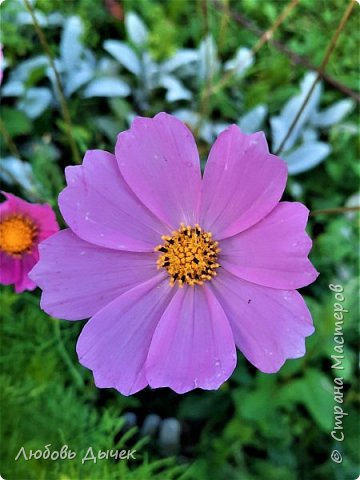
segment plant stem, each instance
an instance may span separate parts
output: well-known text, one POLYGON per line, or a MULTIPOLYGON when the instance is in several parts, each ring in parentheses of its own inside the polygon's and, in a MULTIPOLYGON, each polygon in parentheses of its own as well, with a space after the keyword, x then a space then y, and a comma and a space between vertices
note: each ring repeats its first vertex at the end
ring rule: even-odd
MULTIPOLYGON (((213 0, 213 3, 216 9, 223 12, 231 17, 236 22, 258 37, 262 37, 265 32, 258 27, 255 23, 243 15, 239 13, 227 8, 227 6, 219 2, 219 0, 213 0)), ((298 54, 293 51, 279 41, 271 38, 268 43, 282 53, 289 57, 290 61, 295 65, 299 65, 307 68, 313 71, 319 72, 319 68, 312 64, 310 60, 306 57, 298 54)), ((326 82, 344 94, 353 98, 360 104, 360 95, 325 72, 320 72, 321 78, 326 82)))
MULTIPOLYGON (((289 15, 296 5, 298 4, 299 0, 291 0, 276 19, 272 26, 267 30, 263 32, 261 36, 254 46, 250 50, 252 56, 254 56, 262 47, 264 45, 272 39, 275 32, 278 28, 284 21, 289 15)), ((213 86, 210 93, 215 93, 219 90, 223 88, 231 79, 235 75, 236 71, 239 67, 239 64, 236 69, 233 69, 226 73, 222 78, 217 84, 213 86)))
POLYGON ((70 357, 62 341, 59 320, 52 319, 53 326, 58 349, 59 353, 66 364, 78 388, 83 388, 84 384, 81 376, 74 366, 70 357))
MULTIPOLYGON (((197 138, 200 129, 205 119, 208 115, 209 109, 209 104, 208 99, 211 89, 213 74, 212 65, 210 65, 210 59, 208 54, 206 52, 206 58, 207 62, 206 68, 208 72, 207 79, 206 77, 204 90, 200 94, 199 116, 199 120, 196 125, 194 129, 194 134, 197 138)), ((204 38, 208 39, 209 32, 209 28, 208 9, 207 0, 201 0, 200 4, 202 15, 204 19, 204 38)))
POLYGON ((343 213, 355 211, 360 211, 360 206, 356 206, 352 207, 336 207, 332 208, 315 210, 311 212, 310 211, 310 216, 313 216, 325 214, 330 214, 343 213))
POLYGON ((11 154, 15 157, 19 159, 21 159, 20 154, 15 143, 13 141, 10 134, 7 129, 5 124, 4 123, 0 117, 0 132, 3 136, 11 154))
MULTIPOLYGON (((196 136, 209 109, 209 97, 223 88, 231 79, 236 73, 239 66, 224 74, 217 84, 212 85, 212 71, 207 79, 204 91, 201 96, 200 105, 200 120, 195 129, 195 134, 196 136)), ((288 16, 296 5, 298 4, 299 0, 291 0, 285 7, 272 25, 267 31, 263 33, 260 39, 256 43, 251 50, 251 54, 255 55, 262 47, 266 43, 273 37, 274 33, 288 16)), ((208 9, 204 8, 205 26, 206 36, 208 33, 208 9)))
POLYGON ((325 70, 326 66, 335 47, 338 39, 341 32, 344 28, 346 24, 355 5, 355 0, 351 0, 335 32, 330 41, 323 59, 316 76, 307 95, 302 104, 298 112, 290 126, 287 132, 278 149, 276 150, 275 155, 278 155, 283 149, 288 139, 293 131, 305 108, 321 76, 321 73, 325 70))
POLYGON ((81 163, 80 155, 74 138, 72 134, 72 122, 67 103, 65 97, 60 76, 55 64, 49 45, 46 39, 46 37, 37 20, 32 6, 28 0, 24 0, 25 5, 31 16, 33 24, 42 46, 49 60, 50 65, 55 75, 55 82, 62 113, 62 114, 66 128, 66 133, 72 153, 74 163, 79 164, 81 163))

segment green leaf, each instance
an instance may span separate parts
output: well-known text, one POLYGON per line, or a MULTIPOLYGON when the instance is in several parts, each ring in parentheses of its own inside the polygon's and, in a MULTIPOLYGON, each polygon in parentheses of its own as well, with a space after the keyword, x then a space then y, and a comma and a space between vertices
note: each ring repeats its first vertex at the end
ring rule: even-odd
POLYGON ((19 135, 24 135, 30 133, 32 129, 32 124, 28 117, 21 111, 16 110, 9 107, 2 107, 2 111, 1 118, 7 130, 11 137, 15 137, 19 135))
POLYGON ((279 394, 279 402, 283 405, 293 402, 302 404, 309 412, 315 421, 321 429, 327 432, 331 430, 333 422, 332 414, 334 401, 333 396, 333 386, 328 377, 323 373, 315 369, 308 369, 303 378, 289 383, 283 387, 279 394))

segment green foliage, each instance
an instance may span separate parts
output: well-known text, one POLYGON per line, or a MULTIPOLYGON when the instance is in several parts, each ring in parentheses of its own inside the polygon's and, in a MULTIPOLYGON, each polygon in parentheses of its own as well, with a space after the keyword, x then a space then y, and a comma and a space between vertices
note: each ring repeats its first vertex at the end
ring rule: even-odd
MULTIPOLYGON (((359 307, 358 250, 359 227, 356 213, 311 215, 308 229, 314 242, 310 257, 320 274, 315 284, 303 290, 317 330, 306 342, 307 352, 303 358, 287 361, 277 375, 259 373, 239 354, 238 365, 230 380, 216 392, 196 391, 180 396, 166 389, 144 391, 132 397, 123 397, 115 391, 96 389, 90 372, 80 366, 74 350, 82 322, 64 322, 48 317, 39 308, 39 292, 15 295, 10 287, 1 289, 2 342, 0 387, 1 391, 2 475, 6 480, 149 479, 274 480, 353 480, 359 473, 359 399, 356 376, 359 307), (341 444, 343 463, 338 465, 330 459, 331 451, 338 446, 331 436, 334 403, 333 380, 339 372, 333 369, 334 339, 334 296, 328 287, 330 283, 341 283, 344 288, 346 314, 343 328, 345 344, 341 375, 344 381, 343 409, 349 414, 344 420, 345 439, 341 444), (140 434, 141 421, 153 412, 164 418, 172 416, 180 421, 182 429, 180 453, 174 458, 163 458, 157 438, 144 439, 140 434), (49 444, 54 451, 66 444, 77 453, 77 459, 52 461, 15 459, 22 445, 27 451, 41 449, 49 444), (90 446, 97 450, 137 449, 136 460, 118 461, 112 459, 81 463, 81 458, 90 446), (139 425, 128 431, 123 415, 135 411, 139 425)), ((165 60, 180 48, 196 48, 208 32, 214 36, 222 64, 232 58, 239 46, 253 47, 258 38, 214 6, 212 2, 179 0, 124 0, 117 3, 122 13, 134 11, 143 19, 149 30, 148 46, 151 56, 158 62, 165 60)), ((34 188, 30 193, 19 185, 5 186, 30 199, 57 205, 57 197, 64 185, 63 168, 74 163, 57 99, 33 121, 17 108, 15 97, 4 97, 1 118, 2 155, 19 156, 32 166, 34 188)), ((266 104, 271 115, 277 114, 285 102, 298 91, 298 84, 305 70, 292 64, 289 57, 266 44, 257 54, 255 63, 242 78, 232 77, 222 85, 223 71, 214 75, 209 86, 219 86, 209 98, 207 81, 185 86, 196 92, 190 106, 206 120, 237 122, 240 115, 261 103, 266 104)), ((358 112, 354 111, 345 124, 333 126, 325 136, 333 151, 325 162, 314 169, 289 179, 285 199, 303 201, 311 211, 343 206, 359 190, 360 166, 355 160, 358 155, 358 139, 353 131, 358 112)), ((157 88, 146 107, 140 107, 133 93, 125 98, 83 98, 80 93, 67 98, 72 124, 72 135, 81 154, 91 147, 113 151, 116 134, 126 128, 132 112, 147 115, 170 109, 162 88, 157 88)), ((336 0, 302 0, 275 34, 275 39, 318 65, 347 4, 336 0)), ((126 41, 124 20, 111 16, 110 2, 87 0, 38 0, 35 7, 46 15, 57 12, 66 16, 79 15, 84 23, 83 43, 98 56, 104 56, 103 41, 110 38, 126 41)), ((7 0, 3 4, 2 38, 7 64, 4 82, 20 61, 44 53, 31 24, 18 26, 15 21, 20 4, 7 0)), ((342 34, 328 66, 328 72, 350 88, 357 89, 357 54, 359 42, 358 7, 342 34)), ((223 4, 249 18, 265 31, 272 24, 286 5, 285 1, 244 0, 240 2, 226 0, 223 4)), ((26 80, 26 88, 50 85, 42 67, 33 70, 26 80)), ((60 27, 44 29, 53 54, 59 55, 60 27)), ((326 85, 323 106, 343 98, 342 94, 326 85)), ((206 158, 210 145, 199 138, 200 157, 206 158)), ((185 105, 180 100, 171 108, 180 109, 185 105)), ((143 85, 131 85, 133 91, 143 85)), ((269 133, 267 122, 263 128, 269 133)))
POLYGON ((31 127, 31 123, 29 119, 23 112, 7 107, 3 107, 2 114, 1 118, 10 136, 15 138, 20 135, 24 135, 30 133, 32 128, 31 127))
POLYGON ((121 412, 137 403, 134 399, 114 395, 110 404, 99 407, 101 394, 94 388, 89 374, 77 364, 72 347, 79 330, 76 324, 63 325, 39 311, 37 297, 30 294, 14 295, 8 288, 1 291, 1 307, 3 326, 2 332, 3 346, 0 360, 2 374, 0 378, 1 391, 2 433, 6 446, 1 466, 1 472, 5 479, 70 479, 89 478, 143 480, 149 478, 174 480, 179 478, 184 469, 175 465, 174 459, 151 460, 146 450, 146 441, 137 439, 136 428, 125 433, 121 412), (28 457, 30 450, 45 450, 45 446, 51 444, 50 451, 60 450, 63 445, 68 445, 71 450, 77 453, 76 458, 51 461, 42 459, 25 459, 23 455, 15 462, 15 458, 23 445, 28 457), (90 446, 96 455, 99 450, 136 450, 136 460, 99 459, 95 465, 93 461, 81 462, 90 446))

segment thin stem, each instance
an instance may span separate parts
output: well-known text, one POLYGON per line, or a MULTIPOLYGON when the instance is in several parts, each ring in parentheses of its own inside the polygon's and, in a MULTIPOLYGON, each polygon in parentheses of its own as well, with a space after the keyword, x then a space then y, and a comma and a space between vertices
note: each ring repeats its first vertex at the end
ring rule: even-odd
MULTIPOLYGON (((204 92, 201 98, 200 120, 195 130, 195 134, 198 132, 204 119, 204 117, 209 108, 209 97, 223 88, 232 79, 240 65, 237 65, 237 67, 224 74, 220 81, 216 84, 212 86, 212 77, 210 74, 207 80, 204 92)), ((274 33, 287 17, 298 3, 300 0, 291 0, 286 6, 269 29, 263 33, 260 39, 256 43, 251 50, 251 54, 255 55, 262 47, 266 43, 273 37, 274 33)), ((207 9, 204 11, 205 15, 205 25, 208 26, 207 9)))
POLYGON ((6 126, 0 118, 0 132, 3 136, 8 147, 10 152, 12 153, 12 155, 20 159, 20 154, 15 143, 13 141, 10 134, 7 129, 6 126))
MULTIPOLYGON (((268 43, 279 51, 287 56, 294 65, 299 65, 320 73, 322 79, 329 84, 344 94, 353 98, 360 104, 360 95, 325 72, 320 72, 317 66, 313 65, 307 57, 297 54, 279 41, 272 38, 267 41, 268 43)), ((262 37, 265 32, 258 27, 255 23, 243 15, 230 9, 225 5, 221 4, 218 0, 213 0, 214 7, 228 15, 236 22, 258 37, 262 37)))
MULTIPOLYGON (((205 118, 208 114, 209 108, 209 102, 207 101, 209 97, 212 85, 213 73, 214 73, 212 68, 211 61, 209 53, 208 44, 204 45, 207 49, 206 56, 206 67, 208 74, 206 80, 205 87, 201 95, 200 101, 199 112, 199 120, 194 130, 195 136, 198 136, 199 131, 205 118)), ((204 38, 208 39, 209 31, 209 20, 208 15, 207 0, 201 0, 201 8, 204 20, 204 27, 205 33, 204 38)))
POLYGON ((76 143, 72 134, 72 122, 67 103, 65 97, 60 76, 55 64, 49 45, 43 32, 37 20, 32 6, 28 0, 24 0, 25 5, 31 16, 33 24, 42 46, 49 60, 50 65, 55 75, 55 82, 62 113, 66 128, 66 133, 71 149, 74 162, 80 165, 81 160, 76 143))
POLYGON ((81 389, 84 385, 83 380, 81 376, 74 366, 72 361, 62 341, 59 321, 53 318, 53 327, 59 353, 66 364, 77 386, 81 389))
MULTIPOLYGON (((254 46, 250 50, 252 56, 254 56, 262 47, 264 45, 272 39, 275 32, 288 16, 295 7, 298 4, 299 0, 291 0, 276 19, 272 26, 267 30, 263 32, 261 36, 254 46)), ((226 73, 218 83, 212 87, 211 93, 215 93, 219 90, 223 88, 231 79, 235 74, 240 65, 236 65, 238 66, 226 73)))
POLYGON ((359 206, 355 206, 353 207, 340 207, 324 209, 315 210, 309 213, 312 216, 327 214, 330 214, 343 213, 355 211, 360 211, 360 207, 359 206))
POLYGON ((344 28, 349 18, 353 8, 355 5, 355 0, 351 0, 336 30, 330 41, 323 59, 318 72, 312 84, 310 89, 303 102, 298 112, 290 126, 287 132, 278 149, 276 150, 275 155, 278 155, 282 150, 288 139, 293 131, 305 108, 321 76, 321 72, 325 70, 326 66, 335 47, 338 39, 341 32, 344 28))

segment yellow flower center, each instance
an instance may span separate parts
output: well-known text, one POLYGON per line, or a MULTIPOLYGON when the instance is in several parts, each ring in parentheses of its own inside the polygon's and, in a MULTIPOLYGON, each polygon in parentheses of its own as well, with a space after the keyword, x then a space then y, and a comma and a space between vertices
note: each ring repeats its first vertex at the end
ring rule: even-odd
POLYGON ((218 246, 218 242, 213 240, 211 233, 203 231, 199 225, 191 226, 186 226, 182 223, 180 228, 172 232, 172 236, 162 236, 164 244, 157 246, 154 250, 161 253, 157 261, 158 269, 165 268, 170 276, 170 285, 173 286, 177 281, 181 288, 185 282, 191 286, 202 285, 205 281, 210 280, 216 275, 216 269, 220 266, 217 262, 217 257, 220 250, 218 246))
POLYGON ((30 251, 36 238, 38 231, 38 229, 34 222, 29 218, 23 215, 15 214, 0 220, 0 249, 9 255, 17 257, 30 251))

